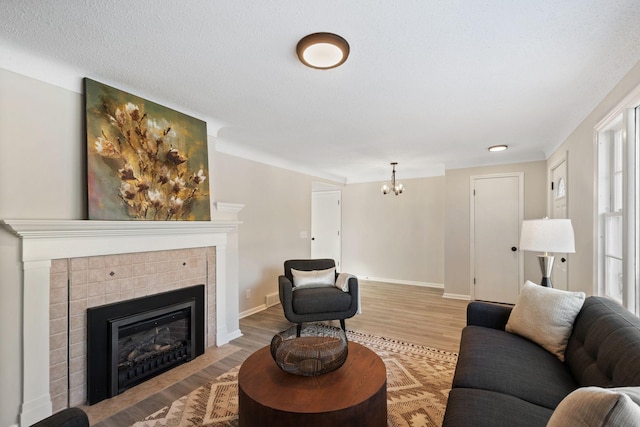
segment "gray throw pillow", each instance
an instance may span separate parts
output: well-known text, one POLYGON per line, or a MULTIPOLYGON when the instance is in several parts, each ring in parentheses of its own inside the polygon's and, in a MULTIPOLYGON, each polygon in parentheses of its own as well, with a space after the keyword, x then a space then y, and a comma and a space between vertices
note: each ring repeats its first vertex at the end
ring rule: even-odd
POLYGON ((606 427, 631 427, 640 425, 640 387, 623 387, 610 389, 597 387, 584 387, 576 390, 563 399, 554 411, 546 427, 593 427, 597 426, 606 427))

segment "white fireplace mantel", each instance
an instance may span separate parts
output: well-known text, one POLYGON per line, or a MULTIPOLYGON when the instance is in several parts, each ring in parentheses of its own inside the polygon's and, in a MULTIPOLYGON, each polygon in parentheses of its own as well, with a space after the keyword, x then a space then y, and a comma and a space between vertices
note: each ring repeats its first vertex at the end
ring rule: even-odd
POLYGON ((227 307, 235 307, 237 298, 237 272, 230 271, 237 268, 237 241, 229 242, 228 235, 235 232, 241 222, 233 220, 194 221, 184 222, 65 220, 2 220, 2 224, 21 239, 21 248, 23 267, 23 319, 22 326, 23 348, 23 392, 20 419, 20 426, 28 426, 51 414, 52 408, 49 386, 49 297, 51 260, 59 259, 117 254, 203 247, 216 247, 216 345, 222 345, 241 335, 238 325, 238 313, 227 313, 227 307))

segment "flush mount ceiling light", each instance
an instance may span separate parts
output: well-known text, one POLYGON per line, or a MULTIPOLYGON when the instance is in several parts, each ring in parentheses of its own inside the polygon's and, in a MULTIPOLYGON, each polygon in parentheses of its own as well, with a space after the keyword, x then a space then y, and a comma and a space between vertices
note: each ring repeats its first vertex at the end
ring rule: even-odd
POLYGON ((504 151, 508 149, 508 145, 495 145, 488 148, 488 151, 493 152, 497 152, 504 151))
POLYGON ((395 178, 396 173, 395 168, 398 163, 396 162, 392 162, 392 173, 390 185, 384 184, 381 189, 382 193, 385 195, 392 192, 396 195, 400 194, 404 191, 404 187, 402 183, 396 182, 396 176, 395 178))
POLYGON ((329 69, 337 67, 345 62, 349 54, 350 49, 347 41, 340 36, 332 33, 315 33, 304 37, 298 43, 296 49, 297 55, 302 63, 312 68, 321 69, 329 69))

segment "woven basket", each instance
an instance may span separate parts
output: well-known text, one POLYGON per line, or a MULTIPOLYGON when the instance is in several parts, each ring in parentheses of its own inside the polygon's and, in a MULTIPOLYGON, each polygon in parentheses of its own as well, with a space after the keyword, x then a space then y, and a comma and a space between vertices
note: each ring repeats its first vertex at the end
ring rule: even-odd
POLYGON ((271 354, 277 365, 285 372, 297 375, 310 376, 315 376, 335 371, 343 365, 348 355, 348 346, 345 332, 341 329, 319 324, 303 325, 299 338, 296 336, 297 326, 292 327, 275 335, 272 340, 270 348, 271 354))

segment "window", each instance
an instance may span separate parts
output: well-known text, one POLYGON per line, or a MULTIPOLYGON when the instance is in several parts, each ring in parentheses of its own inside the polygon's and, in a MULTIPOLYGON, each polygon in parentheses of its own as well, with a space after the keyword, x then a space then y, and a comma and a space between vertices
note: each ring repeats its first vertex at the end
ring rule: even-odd
POLYGON ((623 304, 622 274, 623 264, 623 229, 622 225, 623 185, 622 151, 623 143, 622 116, 618 116, 608 128, 600 132, 598 141, 599 159, 599 219, 601 244, 601 272, 599 293, 610 297, 623 304))
POLYGON ((565 179, 561 177, 558 182, 558 184, 556 194, 556 200, 563 199, 561 198, 566 197, 566 188, 565 179))
POLYGON ((640 198, 636 196, 636 171, 640 168, 635 154, 637 142, 640 138, 640 107, 633 109, 621 109, 620 113, 603 124, 597 132, 598 160, 598 294, 609 297, 619 302, 637 315, 640 313, 637 288, 638 284, 638 275, 636 266, 640 264, 636 254, 640 253, 636 248, 637 243, 638 219, 635 212, 640 212, 635 207, 640 198))

